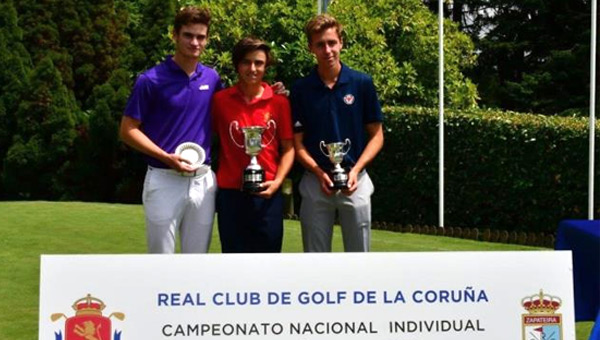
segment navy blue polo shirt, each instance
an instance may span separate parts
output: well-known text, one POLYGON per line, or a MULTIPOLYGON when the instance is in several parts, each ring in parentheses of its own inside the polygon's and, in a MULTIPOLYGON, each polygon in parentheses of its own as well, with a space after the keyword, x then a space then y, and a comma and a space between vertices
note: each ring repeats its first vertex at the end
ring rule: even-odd
MULTIPOLYGON (((166 152, 173 153, 179 144, 187 142, 193 142, 202 146, 206 152, 206 163, 210 163, 211 156, 210 149, 212 135, 211 118, 210 111, 213 94, 222 88, 220 77, 215 70, 198 63, 195 72, 190 76, 177 65, 169 55, 165 61, 139 75, 123 114, 141 122, 140 128, 146 136, 166 152)), ((153 157, 145 156, 149 165, 165 169, 168 166, 153 157)))
POLYGON ((368 141, 368 136, 365 129, 366 124, 383 121, 383 116, 374 85, 371 77, 361 72, 352 69, 343 64, 335 86, 330 89, 321 80, 315 67, 309 75, 295 82, 291 89, 290 99, 295 132, 303 132, 303 143, 312 157, 322 169, 331 169, 333 166, 329 159, 320 151, 319 145, 322 140, 326 143, 343 142, 348 138, 352 142, 349 152, 344 158, 342 167, 351 167, 356 163, 363 151, 368 141))

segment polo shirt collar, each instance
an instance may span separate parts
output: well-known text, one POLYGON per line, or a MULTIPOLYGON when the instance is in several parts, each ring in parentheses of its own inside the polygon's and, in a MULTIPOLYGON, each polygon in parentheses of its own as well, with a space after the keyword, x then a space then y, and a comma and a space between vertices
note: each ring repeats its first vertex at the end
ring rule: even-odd
MULTIPOLYGON (((166 59, 165 63, 168 69, 172 72, 176 73, 180 72, 187 76, 187 73, 176 63, 172 60, 173 56, 172 55, 168 55, 166 59)), ((204 66, 199 62, 197 62, 196 67, 195 73, 193 74, 191 78, 196 78, 201 75, 204 68, 204 66)))
MULTIPOLYGON (((336 87, 342 84, 346 84, 350 82, 349 70, 347 66, 343 63, 341 63, 341 68, 339 76, 337 81, 334 87, 336 87)), ((308 77, 310 79, 310 83, 315 87, 326 87, 320 77, 318 73, 318 66, 315 66, 311 72, 308 77)))
MULTIPOLYGON (((262 82, 261 85, 264 89, 264 90, 260 98, 256 98, 249 104, 253 104, 260 101, 267 100, 273 97, 274 94, 272 89, 271 86, 264 82, 262 82)), ((245 102, 243 97, 244 95, 241 90, 238 82, 235 86, 236 90, 235 92, 235 96, 239 97, 239 99, 245 102)))

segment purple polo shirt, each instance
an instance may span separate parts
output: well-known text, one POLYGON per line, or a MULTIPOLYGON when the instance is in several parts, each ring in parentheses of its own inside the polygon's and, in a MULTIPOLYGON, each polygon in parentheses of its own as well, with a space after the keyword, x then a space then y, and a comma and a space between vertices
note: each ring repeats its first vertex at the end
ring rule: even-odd
MULTIPOLYGON (((179 144, 186 142, 193 142, 202 146, 206 152, 206 163, 210 163, 211 157, 210 147, 211 141, 211 104, 213 94, 222 88, 221 80, 217 72, 213 69, 198 63, 195 73, 189 77, 169 56, 165 61, 141 74, 135 84, 124 112, 125 115, 141 122, 141 130, 156 144, 168 153, 173 153, 179 144)), ((146 156, 147 161, 150 166, 162 168, 168 168, 165 164, 154 158, 146 156)))

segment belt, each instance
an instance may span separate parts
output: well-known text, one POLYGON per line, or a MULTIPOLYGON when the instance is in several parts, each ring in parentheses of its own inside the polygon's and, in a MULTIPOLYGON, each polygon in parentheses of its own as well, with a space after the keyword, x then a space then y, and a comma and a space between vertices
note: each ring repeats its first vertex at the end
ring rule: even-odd
POLYGON ((174 169, 158 168, 150 166, 148 166, 148 169, 152 171, 158 171, 171 174, 174 175, 184 177, 199 177, 204 175, 211 171, 211 169, 210 165, 203 164, 197 169, 193 172, 180 172, 174 169))

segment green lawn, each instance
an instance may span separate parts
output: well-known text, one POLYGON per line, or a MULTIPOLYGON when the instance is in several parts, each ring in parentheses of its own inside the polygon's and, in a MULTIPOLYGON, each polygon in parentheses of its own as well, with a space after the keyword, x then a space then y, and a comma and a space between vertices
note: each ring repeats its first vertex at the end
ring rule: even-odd
MULTIPOLYGON (((49 202, 0 202, 0 339, 23 340, 37 339, 39 284, 39 254, 100 254, 145 253, 145 236, 142 206, 137 205, 49 202)), ((500 250, 533 250, 538 248, 524 246, 489 243, 435 236, 404 234, 382 231, 373 231, 372 251, 467 251, 500 250)), ((299 222, 295 221, 285 221, 284 252, 302 252, 299 222)), ((577 323, 577 340, 586 340, 592 326, 591 322, 577 323)), ((340 232, 336 230, 334 237, 334 251, 342 251, 340 232)), ((220 252, 218 236, 215 231, 210 252, 220 252)))

